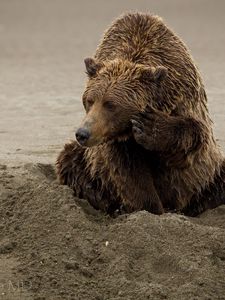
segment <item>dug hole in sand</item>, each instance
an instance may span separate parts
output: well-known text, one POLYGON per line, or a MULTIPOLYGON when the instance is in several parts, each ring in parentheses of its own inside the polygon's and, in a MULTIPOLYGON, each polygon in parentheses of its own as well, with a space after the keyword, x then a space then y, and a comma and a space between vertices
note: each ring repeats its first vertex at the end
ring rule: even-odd
POLYGON ((224 222, 225 206, 206 212, 198 218, 190 218, 175 214, 165 214, 161 216, 157 216, 144 211, 118 217, 113 219, 91 208, 85 200, 74 199, 71 190, 64 186, 59 186, 55 178, 54 171, 51 165, 29 163, 19 167, 8 167, 1 165, 0 197, 1 201, 0 210, 1 223, 0 258, 1 270, 0 274, 2 299, 224 299, 225 288, 224 283, 225 257, 225 227, 224 222))
MULTIPOLYGON (((85 78, 83 62, 84 55, 94 51, 104 28, 117 16, 128 8, 142 11, 149 8, 149 1, 138 1, 125 0, 116 6, 114 1, 108 2, 96 0, 87 11, 87 2, 68 1, 67 5, 62 1, 13 1, 1 1, 0 8, 0 91, 0 272, 0 299, 9 300, 61 300, 66 299, 95 300, 198 299, 225 299, 225 205, 209 211, 196 218, 190 218, 175 214, 154 215, 144 211, 112 218, 94 210, 85 200, 75 199, 72 192, 68 187, 59 185, 55 177, 54 166, 55 159, 67 140, 74 137, 74 128, 79 122, 84 113, 80 99, 85 78)), ((164 17, 189 45, 203 73, 210 102, 210 109, 215 125, 216 134, 224 148, 224 125, 225 105, 224 80, 225 58, 222 44, 224 35, 224 8, 222 0, 216 3, 206 0, 202 9, 202 1, 190 1, 186 4, 176 0, 171 0, 169 7, 160 1, 151 1, 151 10, 164 17)))

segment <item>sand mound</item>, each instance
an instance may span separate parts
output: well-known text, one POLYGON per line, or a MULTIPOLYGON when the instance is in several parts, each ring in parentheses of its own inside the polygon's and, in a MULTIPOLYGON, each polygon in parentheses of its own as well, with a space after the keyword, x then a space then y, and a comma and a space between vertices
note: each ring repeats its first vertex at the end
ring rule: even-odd
POLYGON ((2 164, 0 168, 0 226, 1 230, 0 247, 0 266, 2 270, 0 274, 0 294, 6 299, 117 299, 225 299, 225 205, 207 212, 199 218, 189 218, 174 214, 166 214, 159 217, 143 211, 127 215, 123 215, 113 219, 91 208, 85 200, 79 200, 74 198, 70 189, 58 185, 54 173, 54 169, 51 165, 35 164, 25 164, 27 165, 10 168, 2 164))

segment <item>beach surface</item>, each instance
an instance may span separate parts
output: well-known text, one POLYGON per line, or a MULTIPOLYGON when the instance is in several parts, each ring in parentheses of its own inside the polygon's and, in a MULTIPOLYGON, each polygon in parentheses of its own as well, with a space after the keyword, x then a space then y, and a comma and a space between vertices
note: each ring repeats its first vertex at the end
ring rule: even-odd
POLYGON ((74 133, 84 114, 81 99, 86 80, 83 59, 93 55, 104 31, 116 17, 127 11, 151 12, 160 15, 165 21, 187 44, 201 72, 207 91, 210 112, 214 125, 215 136, 224 151, 225 149, 225 36, 224 1, 195 0, 187 1, 173 0, 169 1, 119 0, 112 1, 32 0, 0 0, 0 299, 16 300, 20 299, 51 300, 62 299, 103 300, 188 299, 225 299, 225 205, 209 211, 196 218, 190 218, 175 214, 153 215, 144 211, 112 218, 94 210, 85 200, 75 199, 70 189, 57 183, 54 166, 57 155, 67 141, 74 139, 74 133))

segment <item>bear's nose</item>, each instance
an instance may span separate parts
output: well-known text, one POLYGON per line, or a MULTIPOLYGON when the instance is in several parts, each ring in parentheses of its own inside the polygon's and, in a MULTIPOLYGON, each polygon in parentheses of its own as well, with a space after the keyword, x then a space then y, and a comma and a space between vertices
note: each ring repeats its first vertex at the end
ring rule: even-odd
POLYGON ((76 136, 77 141, 82 145, 88 140, 90 136, 90 132, 87 129, 83 128, 79 128, 76 132, 75 136, 76 136))

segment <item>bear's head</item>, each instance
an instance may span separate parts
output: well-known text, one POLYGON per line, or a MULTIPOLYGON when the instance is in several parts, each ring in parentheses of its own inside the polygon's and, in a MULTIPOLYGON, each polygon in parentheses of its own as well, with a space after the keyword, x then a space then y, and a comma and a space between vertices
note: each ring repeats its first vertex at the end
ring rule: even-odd
POLYGON ((111 61, 107 61, 103 63, 98 62, 91 58, 85 59, 86 71, 89 78, 86 89, 83 95, 83 104, 86 111, 86 115, 82 123, 76 133, 76 139, 82 146, 89 147, 113 140, 127 140, 132 134, 131 120, 134 116, 143 111, 147 105, 154 104, 155 98, 161 82, 167 76, 167 69, 163 67, 159 66, 155 68, 118 59, 111 61))

